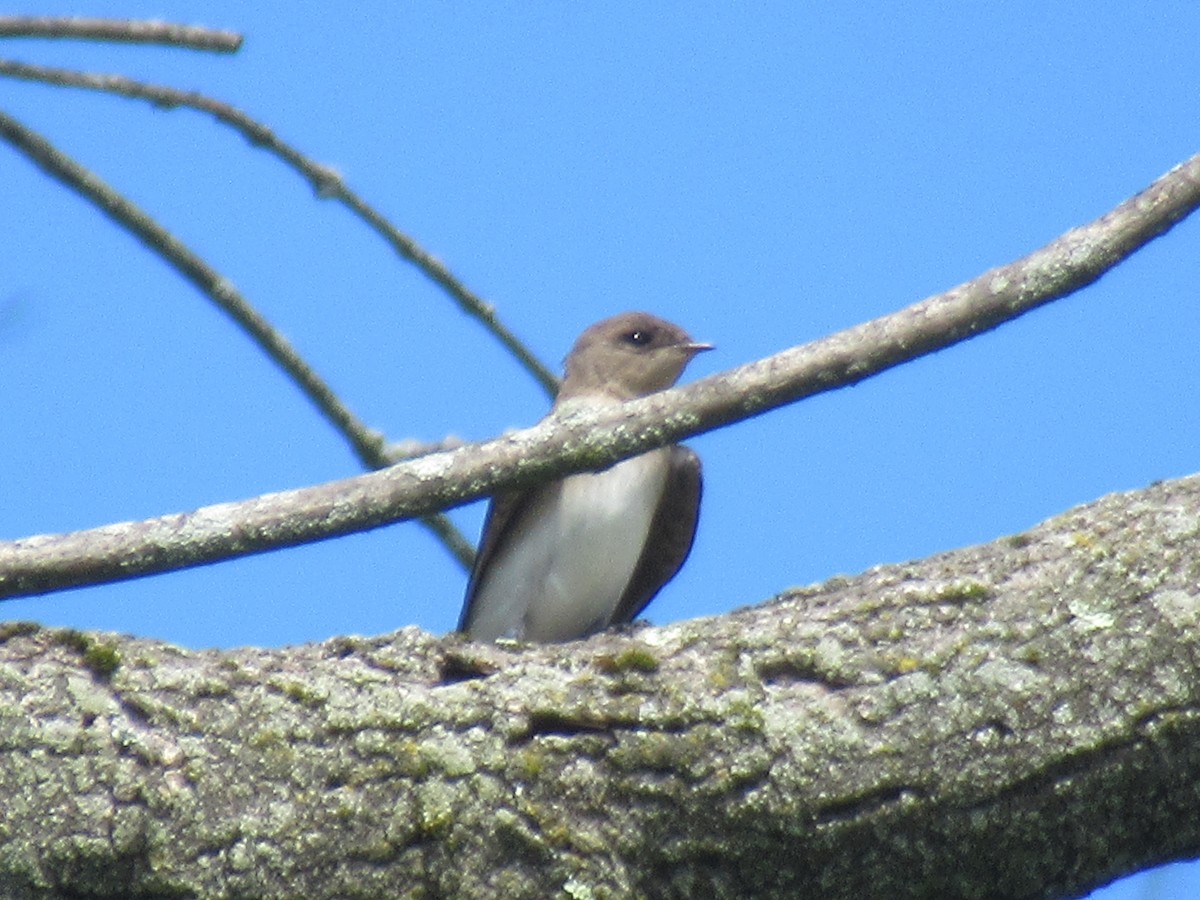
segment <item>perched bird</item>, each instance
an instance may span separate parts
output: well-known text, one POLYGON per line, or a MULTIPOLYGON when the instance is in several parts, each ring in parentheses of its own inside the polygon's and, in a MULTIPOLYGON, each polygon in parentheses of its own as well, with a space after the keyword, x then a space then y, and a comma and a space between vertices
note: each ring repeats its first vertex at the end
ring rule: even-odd
MULTIPOLYGON (((700 460, 690 449, 676 444, 627 459, 603 471, 577 474, 529 489, 496 495, 490 504, 458 628, 473 640, 506 638, 548 643, 586 637, 611 625, 632 621, 679 570, 691 549, 697 523, 702 484, 700 460)), ((552 411, 581 407, 602 408, 671 387, 694 355, 713 347, 693 341, 680 327, 643 312, 629 312, 601 321, 584 331, 565 361, 565 375, 552 411)))

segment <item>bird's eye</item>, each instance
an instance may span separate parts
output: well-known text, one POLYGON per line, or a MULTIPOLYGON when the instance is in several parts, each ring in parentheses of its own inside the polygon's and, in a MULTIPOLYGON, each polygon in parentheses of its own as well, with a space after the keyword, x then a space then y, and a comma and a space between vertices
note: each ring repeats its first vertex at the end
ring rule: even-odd
POLYGON ((627 342, 635 346, 645 346, 651 343, 653 336, 650 331, 637 329, 626 333, 624 337, 627 342))

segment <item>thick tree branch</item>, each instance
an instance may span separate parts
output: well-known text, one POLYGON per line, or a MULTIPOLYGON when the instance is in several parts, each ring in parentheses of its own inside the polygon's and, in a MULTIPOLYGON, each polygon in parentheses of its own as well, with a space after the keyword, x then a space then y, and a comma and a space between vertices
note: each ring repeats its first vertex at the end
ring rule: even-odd
POLYGON ((439 260, 425 250, 412 238, 395 227, 385 216, 352 190, 336 171, 309 158, 279 138, 271 129, 232 106, 196 92, 149 84, 118 75, 80 72, 0 59, 0 75, 58 85, 102 91, 148 101, 162 108, 190 108, 210 114, 220 122, 238 131, 253 145, 268 151, 291 167, 309 182, 318 197, 339 201, 382 237, 399 257, 414 266, 447 293, 464 313, 479 321, 513 356, 551 397, 557 389, 557 378, 536 356, 497 316, 494 306, 475 294, 439 260))
POLYGON ((24 37, 91 40, 125 43, 157 44, 197 50, 223 52, 236 52, 241 46, 243 39, 239 33, 196 26, 183 26, 160 21, 18 16, 0 16, 0 37, 24 37))
POLYGON ((0 596, 15 596, 140 576, 351 533, 426 514, 502 490, 577 471, 604 467, 619 459, 773 409, 811 395, 852 384, 891 367, 978 334, 1083 287, 1200 206, 1200 159, 1199 155, 1163 176, 1149 188, 1093 223, 1071 231, 1031 255, 896 313, 701 381, 628 403, 615 415, 574 414, 546 420, 534 427, 485 443, 435 454, 354 478, 153 519, 61 535, 40 536, 0 544, 0 596))
POLYGON ((0 834, 0 892, 13 896, 498 897, 578 896, 904 898, 1077 896, 1120 875, 1200 850, 1200 659, 1200 476, 1081 506, 1019 536, 786 594, 772 603, 725 616, 559 645, 504 647, 439 640, 412 627, 380 639, 343 639, 280 651, 192 652, 147 640, 10 625, 0 635, 0 834))

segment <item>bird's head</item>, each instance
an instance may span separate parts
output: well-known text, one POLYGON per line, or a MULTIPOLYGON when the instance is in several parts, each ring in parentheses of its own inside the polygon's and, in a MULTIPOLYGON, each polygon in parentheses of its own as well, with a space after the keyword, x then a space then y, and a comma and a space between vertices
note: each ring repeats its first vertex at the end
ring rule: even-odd
POLYGON ((559 392, 559 399, 588 395, 605 395, 625 400, 643 396, 668 388, 678 380, 689 361, 700 352, 712 349, 712 345, 696 342, 680 327, 645 312, 628 312, 603 320, 584 331, 565 361, 565 378, 559 392))

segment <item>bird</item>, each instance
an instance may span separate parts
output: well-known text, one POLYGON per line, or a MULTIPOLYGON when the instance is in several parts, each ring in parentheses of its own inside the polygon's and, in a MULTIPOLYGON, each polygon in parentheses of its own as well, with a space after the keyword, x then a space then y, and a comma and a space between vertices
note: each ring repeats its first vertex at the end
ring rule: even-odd
MULTIPOLYGON (((702 490, 702 466, 695 452, 682 445, 669 445, 622 461, 601 471, 575 474, 526 489, 497 494, 490 502, 457 629, 475 641, 563 642, 587 637, 611 626, 632 621, 679 570, 693 547, 702 490)), ((549 415, 580 408, 602 410, 674 385, 691 359, 714 346, 694 341, 681 327, 645 312, 626 312, 596 323, 584 331, 565 360, 565 374, 549 415)))

